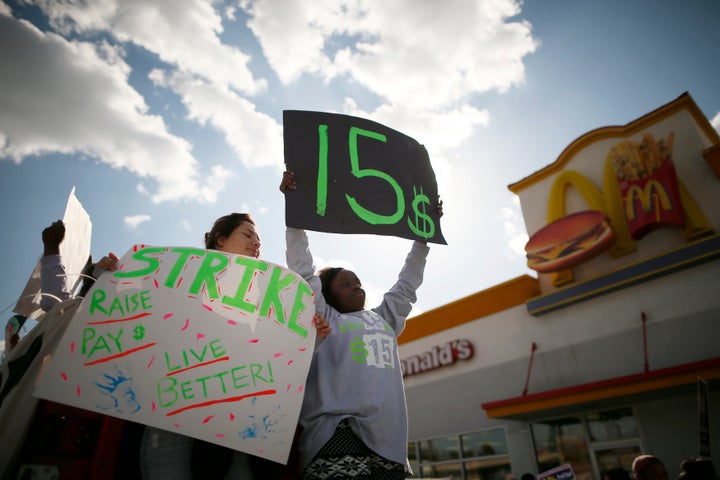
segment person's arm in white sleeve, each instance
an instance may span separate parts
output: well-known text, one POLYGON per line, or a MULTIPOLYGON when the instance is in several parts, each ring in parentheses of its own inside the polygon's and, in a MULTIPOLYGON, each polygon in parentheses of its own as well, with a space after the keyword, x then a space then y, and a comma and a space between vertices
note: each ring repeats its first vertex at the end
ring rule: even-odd
POLYGON ((41 295, 40 306, 44 311, 48 311, 57 303, 71 298, 72 292, 68 290, 68 285, 65 268, 64 269, 59 252, 59 245, 63 241, 65 233, 65 227, 62 221, 58 220, 43 230, 42 235, 42 239, 44 247, 43 256, 41 259, 41 295))
POLYGON ((41 262, 41 293, 40 306, 44 311, 48 311, 57 303, 71 298, 72 294, 68 289, 66 273, 61 261, 60 255, 50 255, 42 257, 41 262))
POLYGON ((381 305, 374 310, 389 322, 398 334, 404 329, 405 321, 417 299, 416 292, 423 282, 425 265, 429 247, 423 243, 416 241, 412 244, 411 249, 407 256, 403 267, 396 282, 384 296, 381 305))
POLYGON ((313 291, 316 307, 316 311, 324 315, 327 307, 322 292, 322 286, 320 278, 316 273, 313 258, 309 248, 309 242, 305 231, 303 230, 290 227, 286 227, 286 259, 289 269, 299 274, 310 286, 313 291))

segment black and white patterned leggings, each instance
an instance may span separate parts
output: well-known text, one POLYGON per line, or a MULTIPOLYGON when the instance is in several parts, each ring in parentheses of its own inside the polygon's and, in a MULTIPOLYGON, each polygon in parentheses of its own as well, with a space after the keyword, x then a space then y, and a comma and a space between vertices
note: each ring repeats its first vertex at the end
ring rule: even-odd
POLYGON ((354 433, 344 419, 337 427, 332 437, 321 449, 303 473, 303 480, 351 479, 356 480, 403 480, 407 477, 403 465, 384 458, 378 455, 366 446, 354 433))

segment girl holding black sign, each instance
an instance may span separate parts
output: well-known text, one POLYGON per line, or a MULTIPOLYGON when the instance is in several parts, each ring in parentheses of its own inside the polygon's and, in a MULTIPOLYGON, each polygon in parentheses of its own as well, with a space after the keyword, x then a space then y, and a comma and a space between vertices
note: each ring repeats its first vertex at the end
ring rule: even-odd
MULTIPOLYGON (((430 248, 423 242, 415 241, 395 284, 385 295, 381 305, 365 310, 365 293, 357 276, 351 271, 340 268, 325 269, 316 274, 305 231, 288 227, 286 233, 288 267, 304 277, 315 293, 316 312, 327 318, 333 333, 317 344, 307 381, 300 419, 301 430, 298 444, 304 480, 324 479, 367 478, 382 480, 403 479, 411 475, 407 454, 407 411, 398 351, 397 338, 404 328, 406 319, 416 299, 416 291, 422 283, 426 257, 430 248)), ((285 172, 279 189, 284 193, 297 189, 293 172, 285 172)), ((438 214, 442 215, 442 205, 440 201, 437 206, 438 214)))

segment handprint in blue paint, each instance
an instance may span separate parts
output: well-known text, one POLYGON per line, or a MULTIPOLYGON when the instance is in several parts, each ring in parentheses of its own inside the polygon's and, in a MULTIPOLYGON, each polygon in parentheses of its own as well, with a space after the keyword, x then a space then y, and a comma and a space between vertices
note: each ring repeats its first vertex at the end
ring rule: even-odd
MULTIPOLYGON (((258 438, 263 439, 268 438, 268 434, 279 433, 274 427, 283 419, 284 415, 281 414, 277 416, 273 417, 273 414, 269 414, 258 420, 255 416, 252 415, 247 418, 251 423, 243 430, 240 433, 241 438, 246 439, 258 438)), ((280 408, 281 407, 276 407, 276 413, 280 408)))
POLYGON ((103 410, 113 410, 117 413, 135 413, 141 409, 141 405, 138 401, 132 385, 132 378, 127 376, 116 366, 114 366, 114 372, 107 372, 103 373, 104 379, 103 383, 95 382, 100 393, 108 397, 108 401, 103 404, 98 404, 97 407, 103 410))

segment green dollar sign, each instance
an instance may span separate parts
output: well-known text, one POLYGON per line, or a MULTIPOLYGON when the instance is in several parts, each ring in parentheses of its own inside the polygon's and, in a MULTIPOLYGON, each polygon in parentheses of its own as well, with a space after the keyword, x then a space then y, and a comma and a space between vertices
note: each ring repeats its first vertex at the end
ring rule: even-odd
POLYGON ((366 363, 365 362, 365 358, 367 357, 368 353, 365 347, 364 341, 360 337, 356 337, 351 345, 351 350, 358 354, 352 356, 353 360, 354 360, 362 364, 366 363))
POLYGON ((413 185, 413 190, 414 198, 412 202, 412 208, 415 213, 415 218, 413 223, 409 215, 407 218, 408 225, 412 232, 421 237, 427 239, 433 237, 435 230, 433 219, 426 213, 426 204, 430 205, 430 200, 423 192, 421 187, 419 193, 417 192, 415 187, 413 185), (419 227, 422 218, 422 228, 419 227), (420 203, 422 211, 418 209, 420 203))
POLYGON ((134 329, 133 336, 135 340, 142 340, 144 336, 145 330, 143 326, 139 324, 134 329))

